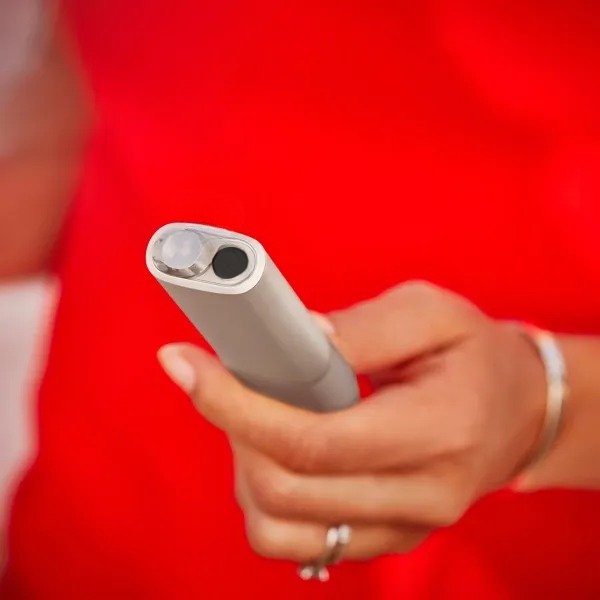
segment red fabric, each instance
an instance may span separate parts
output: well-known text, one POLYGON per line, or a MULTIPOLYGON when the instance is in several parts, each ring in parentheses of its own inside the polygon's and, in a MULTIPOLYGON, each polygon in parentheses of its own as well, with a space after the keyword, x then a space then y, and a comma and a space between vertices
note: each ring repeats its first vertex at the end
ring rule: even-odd
POLYGON ((426 278, 465 294, 495 316, 529 320, 551 328, 600 334, 599 190, 600 22, 597 2, 532 0, 517 3, 447 0, 435 2, 215 1, 76 2, 65 3, 98 104, 99 123, 78 202, 65 239, 60 269, 64 285, 49 365, 40 398, 40 456, 18 494, 11 530, 11 557, 2 592, 9 598, 513 598, 592 597, 600 594, 600 497, 590 492, 558 491, 526 495, 500 492, 480 501, 456 527, 440 532, 411 555, 340 566, 327 586, 297 581, 292 565, 255 558, 244 540, 242 517, 233 502, 231 458, 224 437, 206 424, 160 371, 153 354, 161 343, 199 337, 145 271, 143 256, 147 238, 161 223, 178 220, 205 222, 245 232, 261 240, 307 304, 318 311, 344 306, 409 278, 426 278))

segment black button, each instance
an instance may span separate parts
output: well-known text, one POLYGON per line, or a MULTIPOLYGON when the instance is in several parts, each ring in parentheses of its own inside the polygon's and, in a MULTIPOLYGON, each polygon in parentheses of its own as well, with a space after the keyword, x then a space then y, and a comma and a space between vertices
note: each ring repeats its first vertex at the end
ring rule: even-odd
POLYGON ((213 270, 217 276, 223 279, 230 279, 242 274, 248 266, 248 258, 245 252, 239 248, 235 247, 224 247, 217 252, 214 257, 212 263, 213 270))

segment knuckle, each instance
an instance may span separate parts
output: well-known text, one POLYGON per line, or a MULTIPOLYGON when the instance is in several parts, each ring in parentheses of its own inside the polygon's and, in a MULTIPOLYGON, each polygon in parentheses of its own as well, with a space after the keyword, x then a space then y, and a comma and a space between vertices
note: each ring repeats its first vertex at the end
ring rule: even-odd
POLYGON ((295 443, 291 449, 286 461, 286 466, 292 471, 296 473, 316 473, 322 470, 326 463, 327 459, 331 452, 332 438, 327 432, 324 427, 315 422, 310 426, 305 428, 301 435, 299 435, 295 443))
POLYGON ((423 524, 434 529, 452 526, 460 520, 469 507, 471 500, 475 497, 472 473, 468 469, 455 467, 450 469, 446 468, 443 473, 439 473, 428 494, 429 500, 424 503, 423 524))
POLYGON ((406 553, 410 552, 416 548, 426 539, 427 535, 426 533, 420 533, 408 532, 406 533, 401 533, 398 535, 394 545, 387 551, 398 553, 406 553))
POLYGON ((411 280, 397 286, 389 292, 391 299, 403 309, 407 303, 418 307, 422 310, 447 319, 451 316, 454 326, 458 329, 465 329, 470 324, 478 323, 485 316, 474 304, 459 294, 424 280, 411 280))
POLYGON ((467 506, 460 494, 454 493, 448 493, 444 495, 440 495, 439 500, 431 507, 428 521, 430 525, 436 528, 443 528, 452 526, 460 520, 466 511, 467 506))
POLYGON ((257 506, 269 514, 280 515, 290 508, 294 498, 294 492, 296 488, 295 478, 290 474, 278 469, 266 469, 254 469, 249 476, 249 485, 252 496, 257 506))
POLYGON ((246 520, 246 534, 249 545, 255 553, 265 558, 278 558, 281 551, 279 541, 273 526, 265 518, 255 514, 246 520))
POLYGON ((234 497, 237 504, 243 511, 247 505, 247 499, 243 483, 238 473, 235 478, 234 487, 234 497))
POLYGON ((393 299, 397 299, 403 302, 407 299, 411 299, 416 302, 424 301, 429 302, 440 299, 446 292, 441 288, 425 280, 410 280, 392 289, 390 293, 393 299))

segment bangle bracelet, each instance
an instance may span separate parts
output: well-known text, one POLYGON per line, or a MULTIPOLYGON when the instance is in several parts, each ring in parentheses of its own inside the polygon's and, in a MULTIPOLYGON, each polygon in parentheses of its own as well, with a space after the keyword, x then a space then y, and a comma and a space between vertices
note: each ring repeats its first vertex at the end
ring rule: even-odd
POLYGON ((525 337, 533 344, 539 355, 544 366, 547 389, 545 417, 542 430, 536 451, 526 466, 527 469, 542 459, 549 451, 555 442, 559 432, 564 411, 565 401, 568 395, 565 360, 559 344, 556 338, 552 333, 527 325, 521 325, 525 337))

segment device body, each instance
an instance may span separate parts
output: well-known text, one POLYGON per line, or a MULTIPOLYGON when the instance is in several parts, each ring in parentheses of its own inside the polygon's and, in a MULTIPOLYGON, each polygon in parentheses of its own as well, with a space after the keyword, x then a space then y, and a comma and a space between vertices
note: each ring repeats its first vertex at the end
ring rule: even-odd
POLYGON ((343 409, 358 401, 359 393, 355 375, 347 363, 323 333, 259 242, 249 237, 214 227, 184 223, 173 223, 160 228, 152 237, 148 246, 146 259, 149 270, 213 348, 225 366, 241 381, 256 391, 305 409, 322 412, 343 409))

